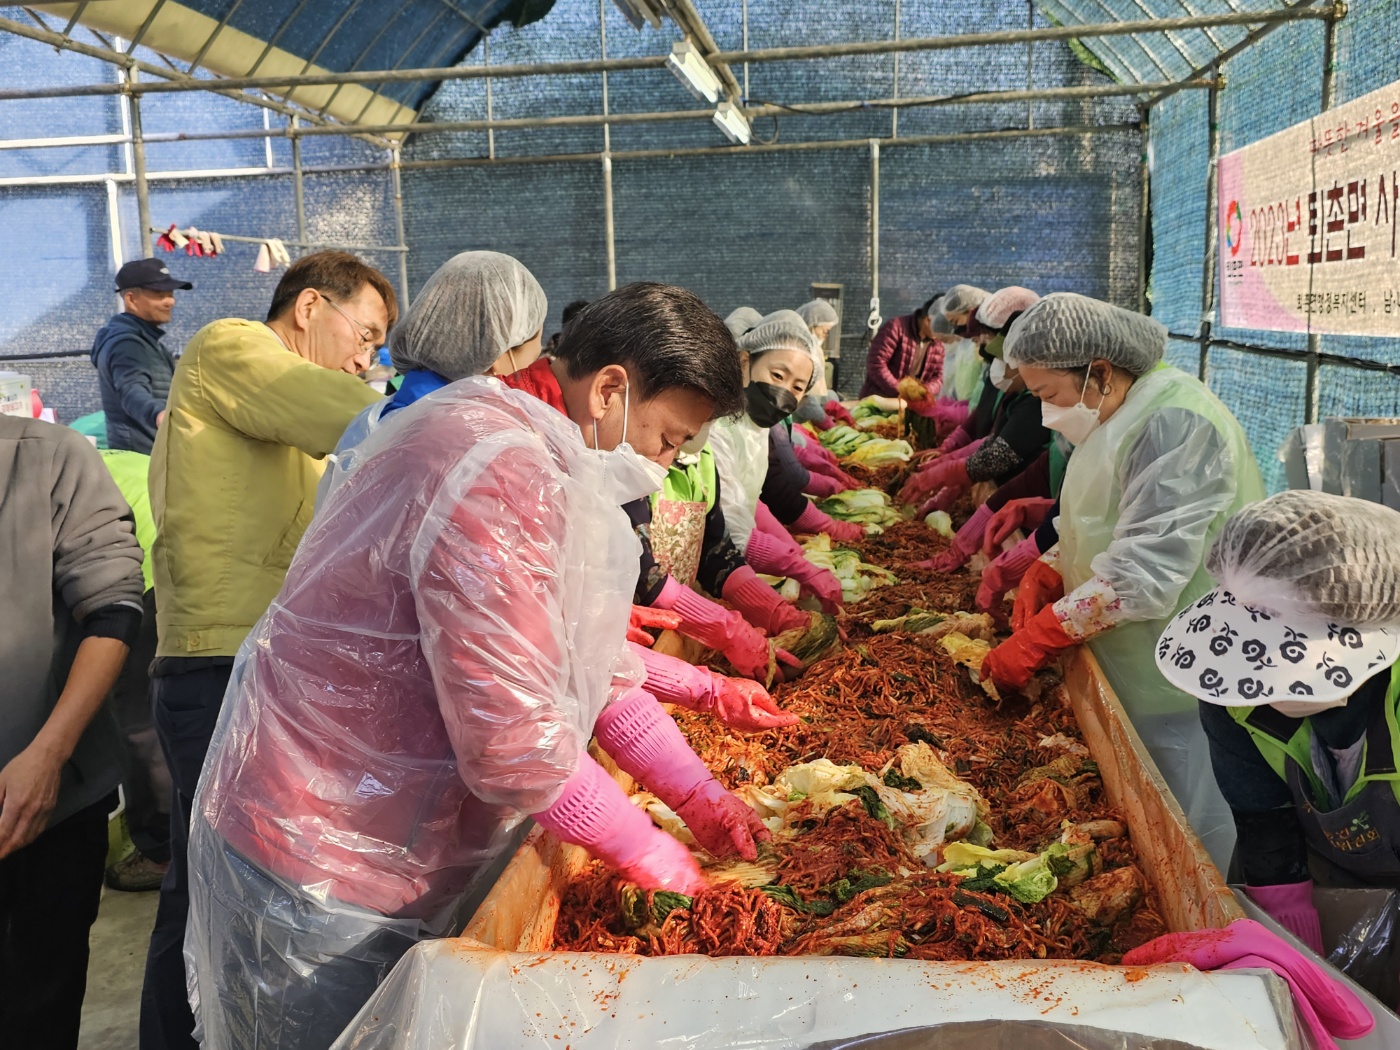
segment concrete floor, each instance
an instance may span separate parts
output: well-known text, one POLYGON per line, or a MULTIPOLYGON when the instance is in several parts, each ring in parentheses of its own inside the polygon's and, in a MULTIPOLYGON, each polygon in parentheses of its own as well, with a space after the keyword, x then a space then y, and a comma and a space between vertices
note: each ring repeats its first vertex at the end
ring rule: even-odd
POLYGON ((159 897, 158 892, 129 893, 113 891, 104 887, 99 916, 91 931, 88 982, 82 1017, 79 1050, 132 1050, 137 1044, 139 1001, 147 948, 159 897))

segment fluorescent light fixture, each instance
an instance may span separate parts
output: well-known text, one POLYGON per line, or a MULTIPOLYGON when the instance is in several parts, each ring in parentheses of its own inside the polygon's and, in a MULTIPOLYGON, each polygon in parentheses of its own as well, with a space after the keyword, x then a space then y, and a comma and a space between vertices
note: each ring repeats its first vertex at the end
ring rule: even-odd
POLYGON ((751 126, 739 108, 731 102, 726 101, 719 104, 713 117, 713 122, 732 143, 743 145, 750 144, 752 137, 751 126))
POLYGON ((697 100, 712 103, 717 101, 721 93, 721 82, 697 49, 687 39, 674 43, 666 64, 697 100))

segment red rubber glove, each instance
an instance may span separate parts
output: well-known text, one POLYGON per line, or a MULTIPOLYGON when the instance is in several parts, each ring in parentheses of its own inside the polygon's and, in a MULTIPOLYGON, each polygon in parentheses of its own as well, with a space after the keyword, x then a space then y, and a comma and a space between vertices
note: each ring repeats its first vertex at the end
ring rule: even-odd
POLYGON ((1046 606, 1055 602, 1064 596, 1064 581, 1058 570, 1038 558, 1026 571, 1021 580, 1020 587, 1012 613, 1012 630, 1019 630, 1046 606))
POLYGON ((1020 528, 1029 533, 1040 526, 1057 501, 1052 499, 1027 498, 1008 501, 985 526, 982 549, 988 556, 995 556, 1007 538, 1020 528))
POLYGON ((694 857, 686 847, 654 825, 644 811, 632 805, 620 788, 586 752, 575 774, 566 781, 561 795, 549 808, 533 816, 538 824, 561 840, 579 845, 620 873, 628 881, 650 890, 670 890, 692 896, 707 886, 694 857))
POLYGON ((949 548, 933 560, 933 567, 938 571, 947 573, 955 571, 963 566, 976 552, 981 541, 986 524, 993 517, 993 511, 983 503, 956 534, 949 548))
POLYGON ((1163 963, 1185 963, 1203 971, 1239 968, 1266 968, 1282 976, 1289 984, 1300 1020, 1310 1033, 1316 1046, 1325 1050, 1337 1050, 1335 1039, 1360 1039, 1372 1030, 1376 1022, 1363 1003, 1341 982, 1331 977, 1323 967, 1312 961, 1255 921, 1241 918, 1225 928, 1167 934, 1129 951, 1121 960, 1125 966, 1145 966, 1163 963))
POLYGON ((1005 551, 983 569, 982 581, 976 596, 977 609, 1004 616, 1001 607, 1002 598, 1006 592, 1021 582, 1031 566, 1037 562, 1041 554, 1034 536, 1030 536, 1009 551, 1005 551))
POLYGON ((839 401, 831 400, 826 403, 825 407, 828 417, 832 420, 854 428, 856 424, 854 417, 839 401))
POLYGON ((689 746, 673 720, 647 691, 636 688, 604 709, 593 728, 599 745, 627 772, 678 814, 702 847, 717 858, 737 852, 743 859, 754 860, 757 854, 755 840, 766 840, 772 837, 752 809, 718 783, 689 746))
POLYGON ((968 488, 971 484, 965 461, 950 458, 945 455, 917 472, 907 480, 899 495, 899 499, 905 503, 918 504, 924 502, 946 487, 968 488))
POLYGON ((730 573, 722 586, 722 597, 739 611, 746 620, 773 637, 790 630, 805 628, 810 624, 810 616, 781 598, 775 589, 762 581, 751 567, 744 565, 730 573))
POLYGON ((966 490, 965 488, 949 485, 939 490, 935 496, 920 505, 915 517, 924 518, 930 513, 936 511, 951 511, 966 490))
POLYGON ((1054 605, 1047 605, 1022 628, 1015 630, 1011 637, 988 653, 981 668, 981 678, 990 677, 999 687, 1020 692, 1029 684, 1035 672, 1044 669, 1064 651, 1080 643, 1067 635, 1055 614, 1054 605))
POLYGON ((656 639, 649 633, 648 629, 677 630, 683 621, 680 614, 666 610, 654 609, 642 606, 632 605, 627 634, 627 640, 641 646, 651 647, 656 639))

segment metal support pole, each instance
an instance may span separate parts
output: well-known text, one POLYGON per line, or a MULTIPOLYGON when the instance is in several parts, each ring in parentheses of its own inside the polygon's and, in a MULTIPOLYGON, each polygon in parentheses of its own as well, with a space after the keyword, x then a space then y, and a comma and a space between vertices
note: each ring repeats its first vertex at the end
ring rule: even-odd
POLYGON ((1217 171, 1220 148, 1219 105, 1220 88, 1212 87, 1208 95, 1208 163, 1205 206, 1206 232, 1201 294, 1202 310, 1198 337, 1200 357, 1197 377, 1204 383, 1208 382, 1209 349, 1215 316, 1215 302, 1218 238, 1218 190, 1217 171))
POLYGON ((616 289, 616 262, 613 194, 613 173, 612 158, 609 153, 604 153, 602 157, 607 273, 608 291, 616 289))
MULTIPOLYGON (((134 94, 130 98, 130 111, 132 143, 133 172, 140 230, 140 240, 143 259, 153 256, 153 248, 145 147, 142 126, 141 103, 140 97, 134 94)), ((134 65, 127 69, 127 80, 134 85, 140 74, 134 65)))
MULTIPOLYGON (((1320 413, 1320 359, 1322 344, 1320 335, 1310 332, 1307 341, 1308 356, 1307 361, 1305 423, 1317 423, 1320 413)), ((1334 104, 1335 39, 1338 16, 1326 20, 1323 53, 1320 112, 1325 113, 1334 104)))
MULTIPOLYGON (((1026 89, 1029 93, 1034 87, 1033 63, 1034 59, 1034 41, 1028 40, 1026 44, 1026 89)), ((1026 104, 1026 125, 1028 129, 1034 128, 1034 119, 1033 102, 1028 98, 1026 104)), ((1034 0, 1027 0, 1028 17, 1027 26, 1028 30, 1034 30, 1035 9, 1034 0)))
MULTIPOLYGON (((298 240, 304 243, 307 239, 304 194, 304 176, 300 136, 293 135, 291 142, 296 217, 298 240)), ((291 128, 295 131, 299 123, 299 118, 294 115, 291 119, 291 128)))
POLYGON ((109 178, 105 180, 111 263, 114 274, 124 262, 124 254, 122 246, 119 199, 116 180, 109 178))
MULTIPOLYGON (((895 101, 899 99, 900 55, 896 50, 893 56, 893 80, 891 96, 895 101)), ((901 0, 895 0, 894 19, 894 40, 899 41, 901 33, 902 7, 901 0)), ((896 106, 891 112, 891 123, 890 138, 898 138, 898 126, 899 110, 896 106)))
POLYGON ((399 250, 398 257, 400 309, 400 317, 407 309, 410 302, 407 263, 408 248, 406 243, 400 157, 400 147, 396 142, 391 149, 391 175, 397 238, 399 250))
MULTIPOLYGON (((494 121, 492 80, 489 76, 485 78, 486 102, 486 114, 488 125, 494 121)), ((488 158, 495 158, 494 128, 488 127, 487 131, 488 149, 488 158)), ((489 34, 483 37, 483 63, 489 67, 490 61, 489 34)))
POLYGON ((870 269, 871 289, 870 312, 867 319, 867 325, 872 336, 879 328, 882 322, 880 311, 879 281, 880 211, 880 143, 876 138, 869 141, 871 170, 870 223, 871 234, 870 251, 870 269))
POLYGON ((1149 312, 1148 291, 1151 260, 1148 249, 1151 238, 1151 204, 1150 181, 1151 175, 1149 162, 1150 144, 1150 110, 1144 106, 1142 113, 1140 157, 1140 205, 1138 243, 1138 287, 1137 291, 1138 311, 1145 314, 1149 312))

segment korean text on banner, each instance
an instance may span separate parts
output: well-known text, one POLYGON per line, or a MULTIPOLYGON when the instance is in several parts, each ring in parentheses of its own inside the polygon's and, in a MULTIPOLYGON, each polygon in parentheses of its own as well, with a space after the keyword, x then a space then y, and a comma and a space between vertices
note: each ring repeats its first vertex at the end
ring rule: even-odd
POLYGON ((1267 330, 1360 335, 1393 335, 1400 324, 1400 222, 1400 85, 1399 81, 1221 158, 1218 170, 1222 322, 1227 326, 1267 330))

